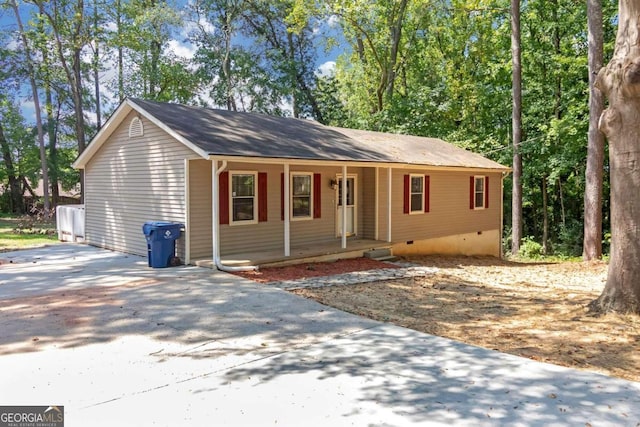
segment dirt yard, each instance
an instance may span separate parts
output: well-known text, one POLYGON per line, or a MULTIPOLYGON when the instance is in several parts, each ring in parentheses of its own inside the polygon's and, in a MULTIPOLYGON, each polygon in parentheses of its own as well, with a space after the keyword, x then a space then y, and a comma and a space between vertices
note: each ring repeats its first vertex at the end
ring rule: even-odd
MULTIPOLYGON (((437 273, 426 277, 359 285, 300 290, 296 293, 336 308, 370 318, 492 349, 550 363, 595 371, 640 382, 640 318, 634 316, 610 315, 599 317, 590 316, 584 307, 599 295, 604 285, 607 267, 605 263, 520 263, 497 260, 493 258, 439 257, 408 258, 412 262, 438 268, 437 273)), ((319 264, 262 270, 255 279, 264 282, 310 276, 323 269, 336 273, 377 267, 367 259, 359 269, 357 261, 341 261, 324 265, 319 264)))

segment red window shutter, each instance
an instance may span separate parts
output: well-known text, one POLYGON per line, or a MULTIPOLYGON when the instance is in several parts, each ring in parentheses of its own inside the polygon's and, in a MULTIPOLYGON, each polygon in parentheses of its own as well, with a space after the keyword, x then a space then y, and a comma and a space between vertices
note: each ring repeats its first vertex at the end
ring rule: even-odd
POLYGON ((222 172, 219 176, 219 217, 219 224, 229 224, 229 172, 222 172))
POLYGON ((265 222, 268 220, 267 195, 268 191, 267 184, 267 172, 259 172, 258 175, 258 222, 265 222))
POLYGON ((321 210, 322 206, 321 193, 321 186, 322 182, 320 173, 315 173, 313 176, 313 218, 321 218, 321 210))
POLYGON ((284 208, 285 202, 284 204, 285 199, 284 188, 284 173, 281 173, 281 220, 283 220, 284 222, 285 216, 284 208))
POLYGON ((403 210, 405 214, 409 214, 410 212, 410 175, 404 175, 404 205, 403 210))
POLYGON ((470 196, 469 200, 470 200, 469 204, 469 208, 473 210, 475 206, 475 201, 474 203, 475 197, 475 180, 474 176, 470 176, 470 196))
POLYGON ((430 176, 426 175, 425 174, 424 181, 424 212, 429 212, 430 210, 430 176))
POLYGON ((485 199, 484 208, 487 209, 489 208, 489 177, 487 176, 485 176, 485 184, 484 188, 485 194, 484 193, 485 199))

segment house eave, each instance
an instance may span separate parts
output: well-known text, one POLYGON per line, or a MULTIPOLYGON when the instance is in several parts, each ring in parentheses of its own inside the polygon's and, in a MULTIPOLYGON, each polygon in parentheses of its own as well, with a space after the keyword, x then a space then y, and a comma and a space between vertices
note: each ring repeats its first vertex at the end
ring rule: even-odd
POLYGON ((437 171, 458 171, 496 173, 510 173, 511 169, 504 167, 500 168, 496 167, 467 166, 457 165, 438 165, 371 161, 364 161, 317 159, 309 159, 278 157, 267 157, 241 156, 218 154, 208 154, 208 160, 225 160, 229 162, 253 163, 258 164, 282 164, 310 166, 330 166, 341 167, 346 165, 348 167, 374 167, 398 169, 425 169, 437 171))

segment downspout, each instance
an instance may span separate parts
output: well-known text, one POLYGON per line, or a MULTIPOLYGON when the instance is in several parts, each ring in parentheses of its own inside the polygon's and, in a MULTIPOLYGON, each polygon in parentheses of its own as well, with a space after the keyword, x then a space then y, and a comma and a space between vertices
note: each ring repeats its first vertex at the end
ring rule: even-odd
POLYGON ((229 272, 254 271, 258 270, 258 266, 226 266, 222 264, 220 257, 220 244, 219 221, 219 175, 227 168, 227 161, 223 160, 220 168, 218 168, 218 161, 215 159, 212 160, 212 223, 213 237, 212 245, 213 263, 218 270, 229 272))

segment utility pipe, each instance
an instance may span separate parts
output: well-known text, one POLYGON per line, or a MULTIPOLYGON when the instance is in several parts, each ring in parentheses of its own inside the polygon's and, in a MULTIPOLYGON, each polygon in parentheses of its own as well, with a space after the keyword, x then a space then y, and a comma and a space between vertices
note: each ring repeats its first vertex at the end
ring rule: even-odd
POLYGON ((212 250, 213 256, 213 260, 215 267, 219 270, 228 272, 254 271, 258 270, 258 266, 227 266, 222 264, 220 257, 220 244, 219 221, 219 175, 227 168, 227 161, 223 160, 220 168, 218 168, 218 161, 215 159, 212 160, 212 214, 213 246, 212 250))

